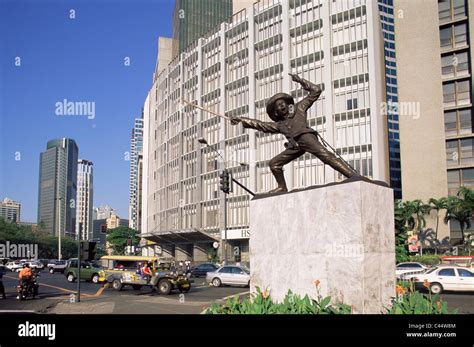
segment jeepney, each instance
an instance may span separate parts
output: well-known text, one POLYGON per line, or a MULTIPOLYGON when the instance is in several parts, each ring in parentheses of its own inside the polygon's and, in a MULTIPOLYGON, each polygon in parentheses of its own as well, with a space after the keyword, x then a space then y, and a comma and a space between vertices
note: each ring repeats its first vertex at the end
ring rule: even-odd
POLYGON ((175 270, 173 266, 174 262, 174 258, 165 258, 141 256, 104 256, 100 259, 106 275, 106 281, 111 285, 113 289, 120 291, 126 286, 130 286, 135 290, 140 290, 143 286, 147 286, 161 294, 166 295, 170 294, 172 290, 176 289, 182 292, 188 292, 191 288, 192 281, 184 273, 175 270), (150 266, 152 274, 151 279, 146 279, 141 273, 141 268, 146 261, 150 266))

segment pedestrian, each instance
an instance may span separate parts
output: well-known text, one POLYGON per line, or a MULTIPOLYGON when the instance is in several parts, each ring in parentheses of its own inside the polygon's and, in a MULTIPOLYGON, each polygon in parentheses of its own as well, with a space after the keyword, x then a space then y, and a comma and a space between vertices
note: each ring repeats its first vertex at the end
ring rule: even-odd
POLYGON ((2 299, 6 299, 5 289, 4 287, 3 280, 3 276, 6 272, 5 267, 5 265, 7 261, 5 258, 0 264, 0 294, 2 298, 2 299))

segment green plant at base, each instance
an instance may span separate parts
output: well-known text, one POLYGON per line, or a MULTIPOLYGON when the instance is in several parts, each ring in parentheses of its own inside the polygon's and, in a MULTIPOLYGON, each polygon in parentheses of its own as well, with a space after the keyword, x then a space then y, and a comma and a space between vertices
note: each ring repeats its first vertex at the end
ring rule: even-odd
MULTIPOLYGON (((446 301, 440 299, 438 294, 433 296, 429 290, 427 295, 415 290, 413 281, 400 281, 396 287, 396 295, 392 300, 392 306, 386 309, 386 314, 440 314, 457 313, 457 309, 451 312, 448 312, 446 301)), ((427 282, 423 285, 427 288, 429 288, 429 283, 427 282)))
POLYGON ((313 299, 307 295, 302 296, 292 293, 290 289, 281 303, 274 303, 266 289, 262 292, 257 286, 257 292, 252 299, 247 299, 239 300, 238 296, 228 299, 226 303, 222 305, 214 304, 205 312, 208 314, 348 314, 352 312, 352 308, 348 305, 341 303, 331 304, 331 296, 323 298, 320 294, 318 285, 316 285, 317 293, 317 298, 313 299))

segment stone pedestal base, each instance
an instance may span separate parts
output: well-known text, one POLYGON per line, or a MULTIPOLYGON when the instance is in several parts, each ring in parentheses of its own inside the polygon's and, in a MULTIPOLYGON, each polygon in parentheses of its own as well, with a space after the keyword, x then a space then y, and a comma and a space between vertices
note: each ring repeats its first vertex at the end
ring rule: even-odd
POLYGON ((393 189, 362 181, 347 183, 333 184, 285 194, 257 197, 250 202, 250 251, 251 291, 255 292, 257 287, 269 290, 272 298, 280 302, 290 289, 294 293, 316 297, 315 281, 319 279, 322 296, 330 295, 334 301, 341 301, 352 306, 354 313, 381 313, 395 294, 395 255, 393 189))

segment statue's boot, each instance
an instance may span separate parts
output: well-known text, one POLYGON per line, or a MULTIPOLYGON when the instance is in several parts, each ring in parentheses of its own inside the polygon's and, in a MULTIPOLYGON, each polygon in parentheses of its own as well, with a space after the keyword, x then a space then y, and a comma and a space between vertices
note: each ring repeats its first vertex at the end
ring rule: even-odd
POLYGON ((278 170, 272 170, 272 172, 276 180, 278 185, 277 188, 271 190, 267 193, 275 193, 286 192, 288 191, 285 180, 283 170, 279 169, 281 170, 276 169, 278 170))

